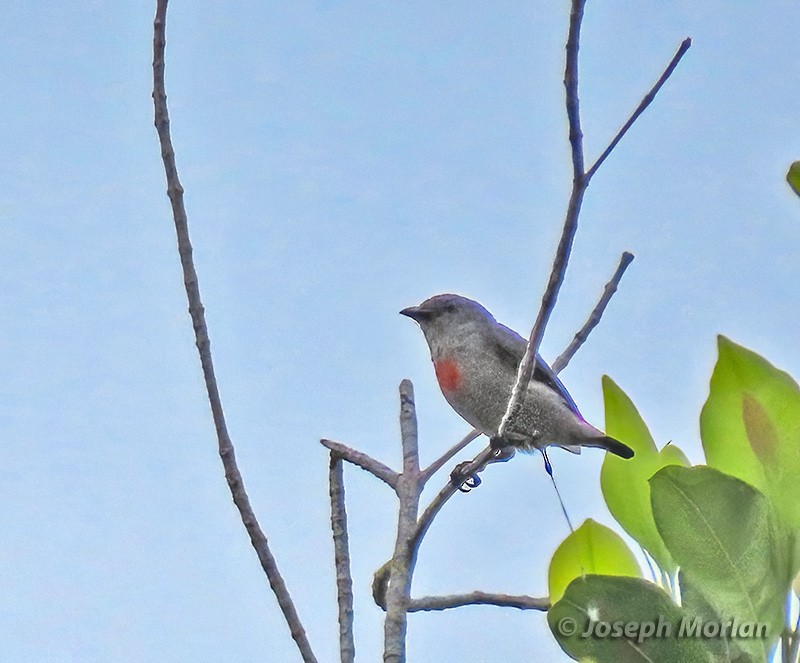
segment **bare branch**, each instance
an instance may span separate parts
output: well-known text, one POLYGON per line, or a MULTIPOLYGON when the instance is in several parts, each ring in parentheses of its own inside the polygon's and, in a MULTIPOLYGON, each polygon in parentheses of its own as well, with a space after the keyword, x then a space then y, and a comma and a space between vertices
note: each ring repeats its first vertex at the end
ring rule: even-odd
POLYGON ((523 395, 532 376, 535 361, 549 318, 554 307, 566 272, 584 195, 591 178, 619 141, 653 99, 660 88, 668 78, 692 43, 686 39, 661 77, 595 164, 588 172, 584 172, 584 160, 578 91, 578 57, 581 25, 585 0, 572 0, 569 29, 566 51, 566 61, 564 82, 566 90, 566 106, 569 125, 569 138, 573 167, 573 185, 561 238, 557 250, 550 276, 535 323, 531 331, 525 353, 518 369, 517 378, 497 435, 503 438, 518 416, 522 405, 523 395))
POLYGON ((154 24, 154 57, 153 61, 154 83, 153 94, 156 130, 158 134, 176 231, 178 246, 184 278, 184 283, 207 392, 218 439, 218 451, 224 467, 226 480, 235 504, 292 635, 304 661, 317 662, 295 607, 269 547, 267 539, 250 504, 235 458, 234 448, 227 429, 211 355, 209 338, 199 289, 198 280, 192 257, 192 249, 188 229, 188 222, 170 134, 164 77, 165 61, 167 0, 158 0, 154 24))
POLYGON ((425 483, 442 467, 457 454, 482 434, 480 430, 474 429, 452 447, 446 451, 443 455, 422 471, 422 482, 425 483))
POLYGON ((409 612, 428 611, 438 611, 470 605, 491 605, 501 607, 509 607, 526 610, 548 611, 551 605, 548 597, 539 598, 526 595, 513 595, 489 593, 480 591, 476 591, 466 594, 422 597, 410 601, 408 608, 409 612))
MULTIPOLYGON (((418 453, 418 436, 413 387, 410 381, 404 379, 400 386, 401 411, 400 415, 403 455, 403 472, 399 479, 396 493, 400 501, 396 542, 393 556, 389 564, 388 583, 385 593, 386 615, 384 625, 384 663, 403 663, 406 659, 407 606, 410 598, 411 581, 416 561, 416 550, 410 543, 416 526, 421 486, 418 453)), ((375 594, 375 583, 373 583, 373 594, 375 594)))
POLYGON ((673 72, 682 58, 691 46, 691 38, 686 38, 681 44, 676 53, 656 83, 645 96, 632 114, 605 150, 587 172, 586 177, 587 180, 591 179, 605 160, 642 113, 653 101, 657 93, 673 72))
POLYGON ((400 417, 401 439, 403 458, 403 478, 417 480, 420 472, 418 449, 418 429, 415 406, 413 386, 410 380, 403 380, 399 386, 400 402, 400 417))
POLYGON ((399 474, 379 461, 364 453, 351 448, 343 444, 327 439, 321 439, 321 444, 331 451, 336 453, 345 460, 361 468, 387 484, 395 490, 397 490, 397 486, 399 474))
POLYGON ((568 264, 583 198, 588 182, 584 173, 584 160, 578 96, 578 58, 580 30, 585 0, 572 0, 568 38, 566 48, 566 60, 564 82, 566 90, 566 105, 569 124, 569 137, 573 166, 573 185, 562 233, 556 253, 550 276, 535 323, 531 331, 523 358, 518 368, 517 377, 504 415, 498 430, 498 436, 503 438, 519 415, 522 405, 523 396, 532 377, 535 360, 548 321, 556 302, 568 264))
POLYGON ((551 369, 558 375, 568 364, 574 355, 586 340, 591 332, 598 324, 607 306, 615 292, 627 268, 634 258, 633 254, 626 251, 622 255, 618 266, 610 281, 605 286, 603 294, 584 325, 574 337, 571 343, 553 363, 551 369))
POLYGON ((355 647, 353 633, 353 598, 346 510, 342 456, 331 450, 329 472, 329 488, 331 504, 331 523, 334 546, 337 592, 340 652, 341 663, 353 663, 355 656, 355 647))
POLYGON ((498 436, 504 438, 521 411, 523 395, 532 376, 534 361, 543 337, 546 326, 556 302, 566 271, 577 226, 578 218, 585 190, 584 182, 580 179, 574 186, 570 199, 566 218, 561 238, 548 282, 536 320, 528 340, 525 353, 518 369, 516 381, 505 413, 498 430, 498 436))
POLYGON ((564 82, 566 90, 566 108, 569 126, 569 138, 573 167, 573 181, 578 182, 584 179, 584 159, 578 89, 578 58, 580 38, 580 32, 584 10, 585 0, 572 0, 567 43, 566 48, 566 60, 564 82))

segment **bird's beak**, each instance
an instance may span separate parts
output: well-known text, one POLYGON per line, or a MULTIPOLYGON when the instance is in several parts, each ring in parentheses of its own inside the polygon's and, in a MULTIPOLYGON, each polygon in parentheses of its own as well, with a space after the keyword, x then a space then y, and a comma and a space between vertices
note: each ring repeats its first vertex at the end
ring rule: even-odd
POLYGON ((411 306, 400 311, 399 313, 412 319, 418 322, 424 317, 424 313, 419 306, 411 306))

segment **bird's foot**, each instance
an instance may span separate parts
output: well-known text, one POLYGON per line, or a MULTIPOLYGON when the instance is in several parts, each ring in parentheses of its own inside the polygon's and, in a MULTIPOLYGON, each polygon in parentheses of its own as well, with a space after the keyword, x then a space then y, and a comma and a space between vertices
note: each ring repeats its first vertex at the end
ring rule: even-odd
POLYGON ((503 438, 492 438, 490 442, 494 454, 486 460, 484 465, 472 471, 467 470, 474 461, 468 461, 458 464, 450 474, 450 483, 462 492, 468 492, 480 485, 482 481, 478 476, 478 472, 482 471, 489 464, 499 462, 505 462, 511 459, 515 454, 515 448, 504 443, 503 438))
POLYGON ((473 489, 478 487, 482 482, 476 472, 470 473, 465 472, 466 468, 471 465, 471 461, 467 461, 458 464, 450 474, 450 482, 462 492, 469 492, 473 489))

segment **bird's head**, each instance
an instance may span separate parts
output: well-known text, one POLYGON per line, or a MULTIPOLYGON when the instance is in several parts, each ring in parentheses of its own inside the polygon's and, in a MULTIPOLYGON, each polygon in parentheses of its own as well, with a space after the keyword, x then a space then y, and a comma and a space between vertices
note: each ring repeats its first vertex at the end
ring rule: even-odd
POLYGON ((446 349, 445 346, 463 339, 469 335, 491 330, 495 321, 492 315, 476 301, 454 294, 440 294, 427 299, 418 306, 414 306, 403 309, 400 313, 414 320, 419 324, 434 355, 446 349))

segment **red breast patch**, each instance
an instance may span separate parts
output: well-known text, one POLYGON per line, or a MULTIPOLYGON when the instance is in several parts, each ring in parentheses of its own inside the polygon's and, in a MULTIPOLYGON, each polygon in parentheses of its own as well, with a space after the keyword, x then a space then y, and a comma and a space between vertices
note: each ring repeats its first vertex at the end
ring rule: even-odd
POLYGON ((461 383, 461 375, 457 363, 451 359, 443 359, 434 363, 435 372, 440 388, 444 391, 453 391, 458 389, 461 383))

